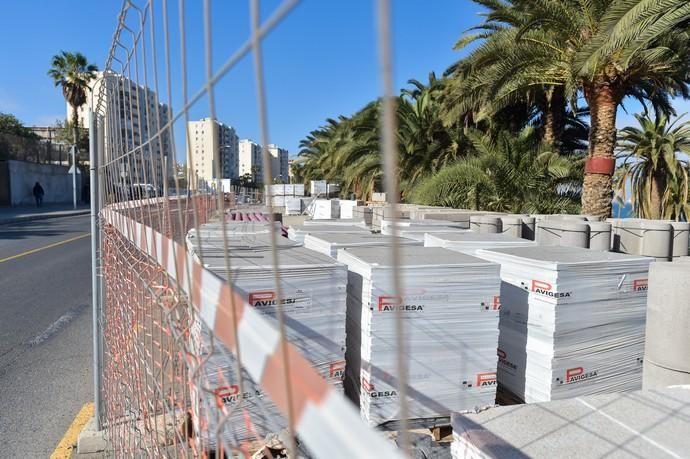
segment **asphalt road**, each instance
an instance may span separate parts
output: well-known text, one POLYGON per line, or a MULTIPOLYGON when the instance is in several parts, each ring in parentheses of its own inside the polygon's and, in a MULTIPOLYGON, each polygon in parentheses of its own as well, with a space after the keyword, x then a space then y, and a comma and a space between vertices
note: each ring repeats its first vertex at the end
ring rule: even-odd
POLYGON ((77 216, 35 221, 11 225, 0 225, 0 457, 44 458, 49 456, 82 406, 93 399, 92 388, 90 242, 89 231, 89 216, 77 216))

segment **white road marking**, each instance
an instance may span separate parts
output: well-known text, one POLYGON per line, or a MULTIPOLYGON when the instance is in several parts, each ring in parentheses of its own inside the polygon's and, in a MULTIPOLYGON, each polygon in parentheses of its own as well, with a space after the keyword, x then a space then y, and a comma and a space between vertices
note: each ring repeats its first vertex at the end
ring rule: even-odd
POLYGON ((31 346, 36 346, 41 344, 61 330, 66 325, 76 318, 87 306, 85 305, 70 309, 42 332, 26 343, 31 346))

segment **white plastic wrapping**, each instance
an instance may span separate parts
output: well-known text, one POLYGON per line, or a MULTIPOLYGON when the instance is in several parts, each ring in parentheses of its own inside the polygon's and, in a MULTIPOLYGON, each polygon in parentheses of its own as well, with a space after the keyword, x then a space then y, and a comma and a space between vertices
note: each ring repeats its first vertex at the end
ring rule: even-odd
POLYGON ((477 250, 482 249, 493 249, 510 247, 531 246, 537 245, 534 241, 514 237, 508 234, 502 233, 479 233, 471 230, 467 232, 439 233, 425 233, 424 245, 428 247, 443 247, 452 250, 472 255, 476 254, 477 250))
POLYGON ((312 203, 308 211, 312 216, 313 220, 339 218, 340 216, 340 205, 338 199, 315 199, 312 203))
POLYGON ((353 208, 358 205, 362 205, 363 201, 351 200, 344 200, 340 199, 339 202, 339 217, 342 219, 353 219, 353 208))
MULTIPOLYGON (((341 390, 344 369, 346 296, 347 274, 346 267, 325 256, 306 249, 285 238, 279 238, 279 270, 283 309, 287 337, 326 379, 341 390)), ((261 392, 258 385, 245 374, 242 401, 239 406, 239 391, 235 357, 199 323, 192 332, 191 340, 203 363, 200 369, 202 381, 207 381, 207 387, 192 395, 197 405, 220 407, 231 412, 230 417, 221 427, 222 436, 230 444, 263 438, 266 434, 284 429, 287 425, 275 406, 261 392)), ((229 280, 248 302, 277 326, 276 307, 278 299, 274 283, 270 239, 264 235, 240 235, 230 241, 231 269, 227 271, 223 249, 209 239, 202 239, 203 263, 208 269, 229 280)), ((198 255, 198 240, 188 237, 188 246, 192 246, 198 255)), ((207 431, 214 432, 217 425, 211 424, 207 431)))
POLYGON ((304 239, 307 234, 328 233, 345 233, 372 234, 366 227, 351 225, 330 225, 332 224, 321 225, 315 224, 317 225, 291 226, 288 230, 288 238, 299 243, 303 243, 304 239))
POLYGON ((501 309, 498 376, 499 384, 526 402, 546 401, 592 394, 640 389, 644 340, 647 280, 650 258, 589 250, 571 247, 525 247, 478 251, 477 256, 501 264, 501 309))
MULTIPOLYGON (((313 233, 305 236, 304 241, 304 247, 329 256, 333 258, 337 258, 337 251, 344 248, 365 247, 382 247, 391 246, 396 238, 389 236, 378 234, 352 233, 313 233)), ((403 238, 398 238, 398 245, 415 245, 422 246, 421 242, 403 238)))
POLYGON ((371 426, 399 420, 398 374, 395 355, 403 351, 409 366, 408 385, 409 417, 414 419, 447 416, 453 411, 494 404, 495 395, 496 347, 498 337, 499 279, 499 265, 439 248, 402 246, 399 272, 404 290, 400 298, 393 295, 391 249, 374 247, 342 249, 338 252, 338 260, 348 265, 348 285, 346 393, 359 403, 362 416, 371 426), (401 350, 396 345, 395 319, 400 311, 404 315, 406 348, 401 350))

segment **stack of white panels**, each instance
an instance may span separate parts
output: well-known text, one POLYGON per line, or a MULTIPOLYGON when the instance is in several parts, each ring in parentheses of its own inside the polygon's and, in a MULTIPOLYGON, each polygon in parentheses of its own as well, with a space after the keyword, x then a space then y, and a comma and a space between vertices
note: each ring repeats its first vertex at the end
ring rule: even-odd
MULTIPOLYGON (((397 229, 397 235, 403 237, 423 242, 425 233, 431 233, 468 232, 469 230, 463 228, 461 224, 455 224, 452 222, 433 222, 413 220, 400 220, 395 225, 397 229)), ((387 235, 393 235, 394 228, 394 222, 390 220, 382 220, 381 225, 381 233, 387 235)))
MULTIPOLYGON (((347 268, 331 258, 297 246, 284 245, 278 250, 281 299, 277 298, 274 280, 272 257, 269 237, 255 234, 254 246, 240 244, 229 249, 231 268, 227 271, 224 251, 214 246, 203 245, 205 266, 221 277, 229 280, 257 311, 277 327, 277 303, 282 304, 287 337, 324 377, 341 391, 344 369, 345 327, 347 268)), ((202 362, 208 357, 201 369, 201 383, 206 390, 196 394, 196 403, 209 407, 223 406, 231 411, 230 418, 221 428, 221 435, 230 445, 255 438, 286 428, 286 423, 275 406, 264 396, 259 387, 246 373, 243 377, 243 389, 244 399, 239 406, 239 391, 235 357, 216 339, 212 339, 209 330, 198 322, 191 338, 193 348, 197 351, 202 362)), ((208 432, 215 432, 217 424, 208 426, 208 432)))
POLYGON ((362 205, 363 203, 362 201, 352 200, 344 200, 340 199, 339 202, 339 217, 342 219, 353 219, 353 208, 358 205, 362 205))
POLYGON ((325 225, 334 226, 353 226, 366 227, 367 225, 363 219, 356 219, 330 219, 310 220, 308 219, 303 222, 304 227, 313 226, 327 226, 325 225))
POLYGON ((326 233, 345 233, 368 234, 372 233, 365 227, 349 225, 310 225, 308 226, 291 226, 288 230, 288 238, 301 244, 307 234, 326 233))
POLYGON ((303 210, 302 207, 302 199, 298 197, 287 197, 285 200, 285 214, 292 215, 301 214, 303 210))
POLYGON ((348 265, 348 285, 346 393, 359 404, 362 417, 372 426, 400 419, 399 411, 397 353, 402 352, 409 368, 407 383, 410 418, 417 419, 446 416, 453 411, 492 405, 495 401, 498 325, 499 265, 441 248, 405 246, 400 248, 400 265, 398 269, 404 291, 397 297, 393 286, 391 252, 390 247, 341 249, 338 253, 338 260, 348 265), (401 349, 396 344, 396 317, 399 313, 403 315, 406 345, 401 349))
MULTIPOLYGON (((460 224, 452 221, 434 220, 422 220, 402 218, 403 219, 398 220, 396 226, 400 229, 419 227, 427 227, 434 226, 449 227, 463 229, 460 224)), ((380 225, 383 233, 385 229, 388 233, 392 230, 395 220, 383 218, 380 225)))
POLYGON ((569 247, 544 247, 540 246, 478 251, 478 256, 501 264, 502 281, 498 379, 500 385, 527 403, 576 397, 583 395, 640 389, 644 343, 648 271, 651 258, 569 247))
POLYGON ((472 255, 475 255, 477 250, 482 249, 495 249, 511 247, 532 246, 536 246, 535 242, 520 238, 516 238, 504 233, 480 233, 472 231, 466 232, 440 233, 426 233, 424 240, 424 245, 428 247, 442 247, 472 255))
MULTIPOLYGON (((203 262, 207 261, 205 256, 216 257, 218 253, 223 253, 225 242, 220 229, 215 229, 210 225, 201 225, 198 233, 194 228, 188 232, 186 239, 187 250, 203 262)), ((236 233, 228 232, 226 238, 228 246, 233 249, 233 253, 237 253, 241 250, 246 250, 248 253, 259 250, 263 251, 267 250, 271 251, 271 242, 270 235, 266 233, 236 233)), ((301 246, 301 244, 281 236, 276 238, 276 245, 280 248, 301 246)))
POLYGON ((338 199, 316 199, 313 203, 311 208, 312 214, 312 219, 316 220, 321 219, 326 219, 339 218, 340 214, 340 207, 338 199))
POLYGON ((315 197, 321 194, 325 194, 327 189, 327 182, 324 180, 312 180, 310 183, 310 193, 312 197, 315 197))
MULTIPOLYGON (((229 241, 230 245, 242 244, 246 246, 246 242, 258 238, 257 244, 261 244, 264 239, 258 237, 261 235, 268 236, 271 230, 271 222, 265 222, 232 220, 225 222, 225 237, 223 234, 223 228, 221 223, 212 223, 200 225, 199 230, 193 229, 188 232, 186 239, 188 250, 193 253, 197 253, 199 249, 199 245, 203 243, 202 249, 207 245, 222 248, 224 239, 229 241)), ((281 222, 274 222, 274 230, 280 234, 281 228, 281 222)))
MULTIPOLYGON (((392 245, 396 238, 390 236, 378 234, 354 233, 315 233, 306 235, 304 239, 304 247, 332 257, 337 259, 337 251, 341 249, 359 247, 388 247, 392 245)), ((397 238, 399 245, 411 245, 422 246, 421 242, 403 238, 397 238)))

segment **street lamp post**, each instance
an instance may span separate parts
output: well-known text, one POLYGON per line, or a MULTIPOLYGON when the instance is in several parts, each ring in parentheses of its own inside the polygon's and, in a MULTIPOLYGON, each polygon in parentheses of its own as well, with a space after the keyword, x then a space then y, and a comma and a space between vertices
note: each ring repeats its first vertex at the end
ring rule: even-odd
POLYGON ((72 148, 72 176, 73 198, 73 208, 76 209, 77 207, 77 202, 76 179, 76 154, 77 148, 76 143, 72 148))

